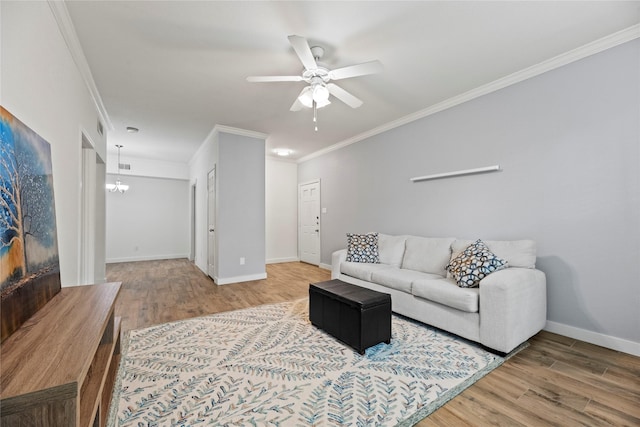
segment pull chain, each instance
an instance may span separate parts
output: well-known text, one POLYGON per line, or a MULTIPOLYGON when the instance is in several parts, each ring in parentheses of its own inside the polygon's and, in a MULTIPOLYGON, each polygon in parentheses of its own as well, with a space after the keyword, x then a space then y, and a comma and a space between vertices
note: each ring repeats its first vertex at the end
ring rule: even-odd
POLYGON ((317 104, 315 100, 313 102, 313 120, 316 132, 318 131, 317 120, 317 104))

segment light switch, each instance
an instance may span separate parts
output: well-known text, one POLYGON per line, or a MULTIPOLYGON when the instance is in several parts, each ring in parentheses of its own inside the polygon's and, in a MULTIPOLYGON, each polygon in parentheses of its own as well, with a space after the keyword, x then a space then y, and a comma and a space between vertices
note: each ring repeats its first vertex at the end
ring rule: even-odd
POLYGON ((327 213, 327 208, 325 207, 322 208, 322 213, 325 214, 327 213))

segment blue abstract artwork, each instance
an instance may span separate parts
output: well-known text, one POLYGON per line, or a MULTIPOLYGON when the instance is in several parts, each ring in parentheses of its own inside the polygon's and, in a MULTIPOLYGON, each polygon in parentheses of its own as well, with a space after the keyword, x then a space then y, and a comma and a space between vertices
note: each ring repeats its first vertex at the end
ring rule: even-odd
POLYGON ((60 287, 59 263, 50 144, 6 110, 0 106, 0 265, 0 289, 4 307, 5 298, 27 283, 35 283, 37 288, 44 286, 54 290, 60 287))

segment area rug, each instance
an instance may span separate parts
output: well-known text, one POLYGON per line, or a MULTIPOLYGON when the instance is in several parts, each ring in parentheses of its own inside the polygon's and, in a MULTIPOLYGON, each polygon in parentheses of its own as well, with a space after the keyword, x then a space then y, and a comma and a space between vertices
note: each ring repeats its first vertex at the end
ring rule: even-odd
POLYGON ((393 315, 391 343, 375 345, 361 355, 310 324, 308 320, 308 299, 227 312, 131 331, 125 340, 108 422, 108 426, 346 426, 399 426, 412 425, 429 414, 502 363, 504 359, 471 342, 399 316, 393 315))

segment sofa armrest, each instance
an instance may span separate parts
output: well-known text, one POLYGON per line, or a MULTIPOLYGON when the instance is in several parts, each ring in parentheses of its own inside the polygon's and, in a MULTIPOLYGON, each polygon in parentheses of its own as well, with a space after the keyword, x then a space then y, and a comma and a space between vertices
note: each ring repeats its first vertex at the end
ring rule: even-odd
POLYGON ((479 284, 480 322, 480 342, 488 347, 507 353, 542 329, 546 323, 546 275, 541 271, 536 269, 520 268, 508 268, 493 273, 483 279, 479 284))
POLYGON ((331 279, 337 279, 340 274, 340 267, 341 263, 346 261, 347 249, 342 249, 332 253, 331 274, 331 279))

